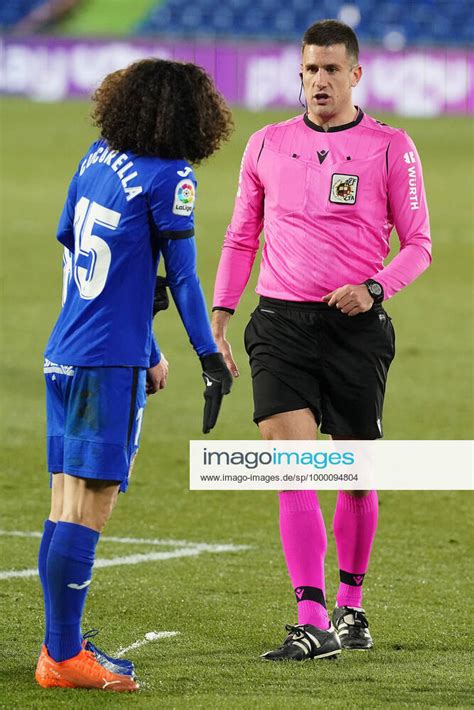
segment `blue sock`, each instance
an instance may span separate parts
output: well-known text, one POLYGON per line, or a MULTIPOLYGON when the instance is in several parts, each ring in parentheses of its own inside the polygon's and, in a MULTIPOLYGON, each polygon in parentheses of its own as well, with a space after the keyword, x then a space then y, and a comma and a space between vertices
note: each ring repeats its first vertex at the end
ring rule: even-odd
POLYGON ((45 618, 45 629, 44 642, 47 646, 49 629, 49 616, 50 610, 49 597, 49 593, 47 581, 47 559, 51 541, 57 525, 49 519, 45 521, 43 534, 40 545, 38 555, 38 567, 39 575, 43 591, 45 618))
POLYGON ((51 657, 58 662, 76 656, 82 649, 81 619, 92 574, 96 546, 100 536, 97 532, 85 526, 59 521, 55 533, 50 545, 47 561, 47 580, 50 604, 50 618, 47 648, 51 657))

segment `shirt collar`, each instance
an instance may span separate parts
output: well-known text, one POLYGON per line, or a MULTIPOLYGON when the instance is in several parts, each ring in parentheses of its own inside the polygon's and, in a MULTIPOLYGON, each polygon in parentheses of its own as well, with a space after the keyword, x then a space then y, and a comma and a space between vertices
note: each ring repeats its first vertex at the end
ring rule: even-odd
POLYGON ((336 132, 346 130, 358 125, 361 121, 364 115, 363 111, 358 107, 356 106, 358 112, 355 119, 349 123, 331 127, 326 131, 320 126, 311 121, 307 113, 305 113, 303 118, 304 122, 307 126, 313 130, 324 133, 329 132, 336 132))

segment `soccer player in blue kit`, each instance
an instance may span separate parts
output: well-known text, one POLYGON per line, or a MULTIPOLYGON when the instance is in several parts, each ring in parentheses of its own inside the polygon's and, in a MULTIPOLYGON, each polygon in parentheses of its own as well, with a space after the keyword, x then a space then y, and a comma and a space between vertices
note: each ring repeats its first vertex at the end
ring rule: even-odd
POLYGON ((205 384, 204 434, 214 427, 223 395, 229 392, 232 379, 217 348, 210 329, 204 296, 197 276, 193 212, 197 184, 191 166, 212 155, 232 131, 232 115, 207 74, 196 65, 148 58, 107 76, 95 94, 93 116, 102 136, 87 151, 72 178, 56 236, 64 246, 63 307, 45 350, 48 470, 52 475, 52 502, 39 550, 39 572, 44 594, 46 630, 35 676, 40 686, 96 688, 112 691, 137 691, 132 662, 109 657, 82 635, 81 621, 92 574, 96 545, 115 504, 119 490, 125 492, 133 459, 137 452, 146 397, 165 387, 169 367, 152 335, 152 317, 163 288, 156 275, 161 254, 164 260, 167 282, 192 345, 201 362, 205 384))

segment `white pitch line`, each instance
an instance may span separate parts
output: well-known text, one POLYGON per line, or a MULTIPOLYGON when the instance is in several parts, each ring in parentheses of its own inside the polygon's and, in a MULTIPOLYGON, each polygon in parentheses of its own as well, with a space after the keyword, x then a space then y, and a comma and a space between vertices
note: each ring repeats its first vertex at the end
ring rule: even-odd
MULTIPOLYGON (((223 545, 181 540, 168 539, 123 537, 111 536, 101 536, 100 542, 110 542, 124 544, 139 544, 154 546, 191 547, 201 549, 205 551, 216 551, 218 552, 233 551, 226 549, 230 547, 233 549, 237 546, 232 545, 223 545)), ((42 538, 42 532, 8 531, 4 530, 0 530, 0 537, 42 538)), ((251 546, 238 546, 241 549, 250 549, 251 546)))
POLYGON ((148 632, 143 640, 138 640, 129 646, 124 648, 120 648, 114 655, 119 658, 124 656, 128 652, 139 648, 151 642, 164 638, 168 638, 173 637, 179 635, 179 632, 175 631, 162 631, 160 632, 148 632))
MULTIPOLYGON (((249 545, 193 543, 181 541, 183 546, 173 550, 142 553, 124 556, 118 556, 111 558, 100 558, 95 561, 94 568, 104 568, 116 566, 123 566, 174 559, 182 557, 190 557, 197 556, 205 552, 214 553, 237 552, 250 549, 249 545)), ((37 577, 38 572, 36 568, 20 570, 10 570, 0 571, 0 580, 37 577)), ((173 541, 152 541, 144 539, 130 538, 112 538, 103 537, 104 541, 124 542, 128 544, 132 539, 135 544, 166 544, 171 545, 173 541)), ((0 535, 6 535, 20 537, 40 537, 41 533, 23 533, 19 531, 0 531, 0 535)))
POLYGON ((3 580, 17 578, 24 578, 33 577, 38 575, 38 569, 25 569, 23 570, 9 570, 0 572, 0 580, 3 580))

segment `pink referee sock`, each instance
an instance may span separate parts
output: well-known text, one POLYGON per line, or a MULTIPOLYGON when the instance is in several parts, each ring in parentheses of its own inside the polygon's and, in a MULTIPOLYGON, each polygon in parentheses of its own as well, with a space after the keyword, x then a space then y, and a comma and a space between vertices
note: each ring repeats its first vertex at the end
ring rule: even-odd
POLYGON ((362 586, 369 562, 371 549, 377 527, 378 515, 378 497, 376 491, 372 491, 365 497, 356 497, 340 490, 338 494, 333 524, 340 570, 340 583, 336 599, 338 606, 362 607, 362 586))
POLYGON ((316 492, 312 491, 285 491, 279 493, 280 507, 280 529, 283 549, 291 581, 294 587, 298 608, 298 624, 310 624, 323 629, 329 628, 329 620, 326 608, 325 594, 324 562, 327 545, 326 531, 316 492))

